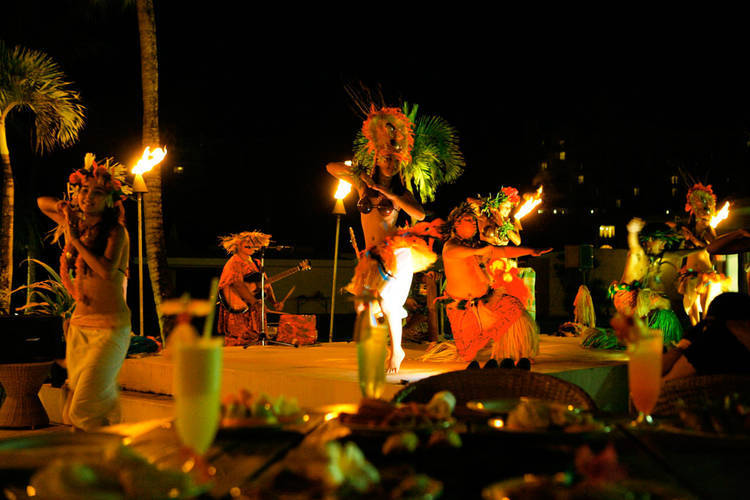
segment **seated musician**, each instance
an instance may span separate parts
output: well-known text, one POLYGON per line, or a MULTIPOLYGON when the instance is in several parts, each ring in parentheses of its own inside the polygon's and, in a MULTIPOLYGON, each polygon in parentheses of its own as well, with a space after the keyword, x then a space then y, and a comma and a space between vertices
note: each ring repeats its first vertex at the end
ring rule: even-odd
MULTIPOLYGON (((258 342, 261 329, 261 300, 257 297, 260 287, 246 281, 247 276, 260 272, 260 263, 251 257, 258 249, 269 245, 271 236, 257 231, 247 231, 219 238, 221 245, 231 256, 223 268, 219 284, 220 301, 218 327, 218 331, 225 336, 225 346, 243 345, 258 342)), ((273 310, 283 309, 283 304, 277 303, 270 284, 266 286, 266 295, 271 301, 273 310)))

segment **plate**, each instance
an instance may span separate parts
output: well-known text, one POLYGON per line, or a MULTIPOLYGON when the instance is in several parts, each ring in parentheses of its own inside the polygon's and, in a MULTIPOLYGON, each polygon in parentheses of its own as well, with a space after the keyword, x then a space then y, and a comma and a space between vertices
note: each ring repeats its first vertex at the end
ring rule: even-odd
POLYGON ((0 469, 35 469, 46 465, 58 458, 64 458, 68 460, 95 462, 103 460, 104 454, 110 447, 122 444, 123 436, 101 433, 77 433, 62 432, 7 439, 0 441, 0 469))
POLYGON ((674 486, 663 484, 658 482, 634 479, 627 479, 613 483, 597 485, 568 485, 554 476, 538 476, 530 474, 520 478, 513 478, 490 485, 483 490, 482 495, 483 500, 498 500, 510 498, 534 498, 557 499, 585 498, 591 500, 599 499, 614 500, 629 500, 647 498, 651 500, 668 499, 692 499, 696 498, 688 492, 674 486))

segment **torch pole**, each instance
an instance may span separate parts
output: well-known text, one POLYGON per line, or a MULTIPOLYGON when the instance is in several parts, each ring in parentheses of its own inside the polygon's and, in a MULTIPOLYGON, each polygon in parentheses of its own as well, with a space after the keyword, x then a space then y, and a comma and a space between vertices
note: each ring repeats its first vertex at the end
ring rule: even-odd
POLYGON ((329 342, 332 342, 334 324, 335 304, 336 291, 337 269, 337 265, 339 245, 340 225, 340 221, 341 215, 337 213, 336 218, 335 247, 334 253, 333 274, 332 289, 331 308, 330 319, 329 338, 329 342))
POLYGON ((144 336, 144 324, 143 285, 144 281, 143 270, 143 226, 142 215, 143 193, 137 193, 137 200, 138 208, 137 212, 138 226, 138 252, 139 274, 139 335, 144 336))

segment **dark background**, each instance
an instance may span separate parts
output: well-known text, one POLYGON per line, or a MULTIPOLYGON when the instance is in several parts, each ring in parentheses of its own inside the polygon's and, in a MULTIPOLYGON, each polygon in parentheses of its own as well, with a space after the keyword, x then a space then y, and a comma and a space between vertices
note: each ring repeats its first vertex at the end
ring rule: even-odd
MULTIPOLYGON (((198 3, 156 0, 159 65, 161 139, 170 152, 162 168, 164 183, 164 209, 169 257, 222 257, 217 236, 254 228, 272 233, 276 240, 294 245, 300 257, 333 257, 333 193, 336 181, 323 170, 326 162, 351 158, 351 142, 361 122, 344 90, 344 84, 380 86, 390 103, 417 102, 424 113, 441 115, 458 129, 467 163, 466 173, 453 185, 440 187, 437 201, 426 206, 431 216, 445 216, 464 196, 497 192, 501 185, 512 185, 526 192, 545 182, 545 212, 525 220, 524 242, 535 247, 598 242, 598 224, 616 224, 618 244, 624 244, 624 223, 633 215, 665 220, 684 214, 685 174, 713 185, 720 201, 746 197, 748 146, 748 90, 742 46, 688 27, 677 33, 664 31, 676 23, 617 27, 603 21, 584 31, 559 18, 543 24, 538 17, 490 17, 488 12, 430 11, 436 18, 396 10, 347 13, 350 19, 340 21, 323 11, 301 12, 281 5, 275 13, 225 2, 198 3), (567 211, 553 216, 552 208, 567 211)), ((18 246, 39 235, 30 229, 45 228, 32 201, 40 194, 61 195, 69 171, 80 166, 87 150, 132 165, 141 152, 140 55, 135 7, 113 2, 14 0, 4 5, 0 35, 6 42, 44 51, 60 64, 88 107, 87 124, 76 146, 39 157, 32 153, 31 118, 19 112, 8 120, 9 145, 17 179, 18 246)), ((344 224, 359 228, 353 196, 349 196, 344 224)), ((130 203, 129 224, 134 234, 135 204, 130 203)))

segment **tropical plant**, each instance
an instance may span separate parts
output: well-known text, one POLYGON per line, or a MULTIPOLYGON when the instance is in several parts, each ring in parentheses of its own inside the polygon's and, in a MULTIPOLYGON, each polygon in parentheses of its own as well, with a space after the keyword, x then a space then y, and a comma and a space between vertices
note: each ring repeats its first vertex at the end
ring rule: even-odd
POLYGON ((32 313, 62 317, 65 321, 71 317, 76 305, 75 300, 63 284, 60 275, 51 267, 43 262, 36 259, 29 258, 24 261, 29 265, 35 264, 43 268, 49 276, 49 279, 43 280, 16 288, 10 293, 15 293, 25 290, 29 291, 26 304, 15 309, 27 313, 32 313))
POLYGON ((34 117, 36 152, 43 153, 57 147, 67 147, 76 142, 85 122, 85 108, 82 104, 78 92, 74 91, 56 62, 43 52, 19 47, 10 47, 0 40, 0 161, 3 171, 2 212, 0 219, 0 311, 10 313, 10 293, 12 286, 13 256, 14 206, 15 191, 13 174, 6 135, 6 121, 12 111, 29 111, 34 117))
MULTIPOLYGON (((418 195, 422 202, 434 201, 437 185, 454 182, 463 172, 465 161, 459 146, 458 134, 455 128, 440 116, 428 115, 418 116, 418 105, 411 106, 406 102, 403 107, 403 112, 413 124, 414 144, 411 153, 411 161, 400 169, 401 181, 412 194, 418 195)), ((360 130, 355 139, 354 146, 354 155, 357 163, 369 171, 372 167, 373 153, 369 151, 367 145, 368 141, 360 130)))

